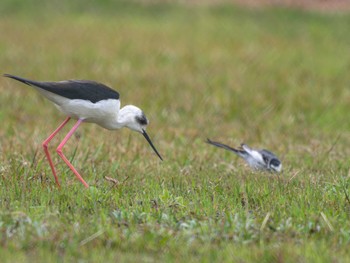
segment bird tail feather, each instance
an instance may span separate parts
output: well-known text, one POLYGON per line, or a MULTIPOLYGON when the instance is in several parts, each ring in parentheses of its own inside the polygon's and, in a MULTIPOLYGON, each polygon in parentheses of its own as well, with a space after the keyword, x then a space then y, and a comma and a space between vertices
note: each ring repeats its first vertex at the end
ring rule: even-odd
POLYGON ((220 148, 224 148, 225 149, 233 152, 242 157, 246 155, 246 152, 242 150, 239 150, 224 144, 210 140, 211 139, 207 139, 207 143, 215 146, 220 148))
POLYGON ((13 79, 28 85, 32 86, 34 86, 32 85, 37 86, 37 83, 34 81, 33 81, 23 78, 13 75, 9 74, 3 74, 4 77, 12 78, 13 79))

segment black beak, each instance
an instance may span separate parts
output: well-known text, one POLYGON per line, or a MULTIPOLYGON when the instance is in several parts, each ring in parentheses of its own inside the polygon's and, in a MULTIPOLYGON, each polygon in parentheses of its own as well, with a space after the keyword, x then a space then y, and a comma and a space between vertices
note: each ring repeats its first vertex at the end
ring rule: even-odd
POLYGON ((153 144, 151 140, 148 135, 144 129, 142 129, 142 133, 145 138, 148 142, 152 148, 161 160, 163 161, 162 157, 161 156, 156 149, 153 144))

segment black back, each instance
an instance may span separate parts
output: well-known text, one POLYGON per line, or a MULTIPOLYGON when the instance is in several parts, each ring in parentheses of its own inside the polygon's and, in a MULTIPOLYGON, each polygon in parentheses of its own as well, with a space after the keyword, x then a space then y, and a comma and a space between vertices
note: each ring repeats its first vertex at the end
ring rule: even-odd
POLYGON ((5 77, 11 78, 26 84, 32 86, 48 91, 63 97, 71 99, 79 99, 91 101, 93 103, 103 100, 112 99, 119 99, 119 93, 105 85, 94 81, 84 80, 70 80, 55 82, 44 82, 34 81, 12 75, 8 74, 4 74, 5 77))

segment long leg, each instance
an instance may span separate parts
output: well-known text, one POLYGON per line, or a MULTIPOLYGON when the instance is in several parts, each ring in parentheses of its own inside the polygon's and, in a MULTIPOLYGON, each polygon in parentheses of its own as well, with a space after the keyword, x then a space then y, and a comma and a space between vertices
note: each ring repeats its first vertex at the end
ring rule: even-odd
POLYGON ((44 149, 45 154, 48 160, 53 174, 55 178, 56 184, 57 184, 59 188, 60 186, 56 172, 51 158, 48 149, 48 144, 56 135, 68 122, 70 119, 70 117, 67 117, 61 125, 42 143, 42 145, 44 149))
POLYGON ((64 146, 69 139, 83 121, 82 119, 79 119, 75 125, 73 127, 68 133, 63 140, 59 145, 56 150, 59 155, 63 160, 69 167, 77 177, 83 184, 84 186, 88 188, 89 186, 84 180, 73 166, 65 156, 62 151, 63 146, 64 146))

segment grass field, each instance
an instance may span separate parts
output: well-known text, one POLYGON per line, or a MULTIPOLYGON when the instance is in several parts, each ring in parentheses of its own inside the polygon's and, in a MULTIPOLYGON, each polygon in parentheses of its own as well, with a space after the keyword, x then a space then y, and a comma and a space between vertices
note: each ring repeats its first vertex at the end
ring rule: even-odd
POLYGON ((9 73, 38 80, 93 79, 109 85, 120 91, 122 105, 133 104, 142 108, 150 120, 148 132, 165 161, 160 162, 142 136, 129 130, 107 131, 95 125, 84 124, 63 150, 91 186, 86 190, 53 151, 73 123, 50 144, 63 188, 57 189, 40 144, 64 119, 56 108, 30 88, 9 79, 0 78, 0 192, 0 257, 2 262, 268 262, 350 262, 350 224, 350 123, 349 119, 350 101, 350 15, 322 14, 275 8, 256 10, 224 5, 205 6, 195 5, 146 4, 82 1, 55 1, 43 5, 39 0, 30 2, 5 0, 0 3, 0 57, 1 73, 9 73), (267 148, 278 154, 283 161, 284 171, 280 175, 253 172, 232 153, 206 145, 206 137, 236 146, 243 142, 256 147, 267 148), (116 185, 106 180, 106 176, 120 181, 116 185))

